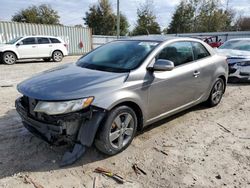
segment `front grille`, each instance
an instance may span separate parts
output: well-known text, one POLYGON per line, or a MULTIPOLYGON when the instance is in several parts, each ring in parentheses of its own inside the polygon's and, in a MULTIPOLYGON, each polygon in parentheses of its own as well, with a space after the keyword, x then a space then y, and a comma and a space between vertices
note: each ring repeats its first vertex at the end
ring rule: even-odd
POLYGON ((38 102, 38 100, 25 96, 23 96, 21 100, 21 103, 22 105, 25 109, 28 114, 28 116, 34 119, 38 120, 43 121, 43 118, 41 113, 38 113, 34 111, 35 108, 38 102))

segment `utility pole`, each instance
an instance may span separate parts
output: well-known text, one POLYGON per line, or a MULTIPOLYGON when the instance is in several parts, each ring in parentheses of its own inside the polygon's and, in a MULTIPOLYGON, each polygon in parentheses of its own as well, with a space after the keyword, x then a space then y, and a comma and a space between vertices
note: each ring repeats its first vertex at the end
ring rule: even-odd
POLYGON ((119 0, 117 0, 117 40, 120 36, 120 9, 119 11, 120 7, 119 2, 120 4, 119 0))

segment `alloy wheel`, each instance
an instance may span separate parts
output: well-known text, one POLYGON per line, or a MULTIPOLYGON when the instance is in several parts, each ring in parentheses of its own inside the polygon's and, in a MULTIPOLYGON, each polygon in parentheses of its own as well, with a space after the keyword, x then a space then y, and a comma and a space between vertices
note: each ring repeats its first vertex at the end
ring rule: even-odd
POLYGON ((4 61, 6 64, 10 64, 10 65, 15 63, 16 59, 15 55, 11 53, 7 53, 4 57, 4 61))
POLYGON ((53 58, 56 62, 57 62, 61 61, 63 57, 62 53, 58 51, 56 51, 55 53, 54 51, 53 58))
POLYGON ((212 97, 211 98, 214 104, 215 104, 219 103, 222 97, 224 89, 224 85, 223 81, 219 80, 215 83, 212 93, 212 97))
POLYGON ((117 149, 122 149, 126 144, 130 142, 133 137, 133 134, 135 126, 135 122, 131 114, 127 113, 122 113, 117 115, 114 120, 112 124, 109 136, 109 139, 111 146, 117 149))

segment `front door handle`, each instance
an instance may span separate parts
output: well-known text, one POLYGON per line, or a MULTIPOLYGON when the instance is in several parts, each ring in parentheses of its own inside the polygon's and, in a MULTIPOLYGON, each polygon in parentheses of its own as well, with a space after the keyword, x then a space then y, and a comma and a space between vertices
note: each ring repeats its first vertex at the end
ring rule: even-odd
POLYGON ((193 74, 194 77, 198 77, 200 74, 200 72, 198 71, 194 71, 193 74))
POLYGON ((36 48, 36 46, 32 46, 32 48, 36 48))

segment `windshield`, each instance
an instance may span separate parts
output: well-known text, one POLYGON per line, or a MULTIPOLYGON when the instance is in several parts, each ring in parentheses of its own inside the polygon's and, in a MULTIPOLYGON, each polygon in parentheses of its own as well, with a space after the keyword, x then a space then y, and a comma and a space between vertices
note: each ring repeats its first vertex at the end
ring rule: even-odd
POLYGON ((246 51, 250 51, 250 40, 231 40, 233 41, 228 41, 224 43, 224 44, 219 47, 219 49, 230 49, 239 50, 246 51))
POLYGON ((15 38, 7 42, 6 44, 14 44, 15 43, 23 37, 18 37, 16 38, 15 38))
POLYGON ((86 68, 98 70, 112 72, 127 72, 134 69, 138 67, 152 50, 159 44, 158 42, 126 41, 115 41, 110 43, 109 43, 98 48, 86 55, 80 58, 77 63, 78 66, 86 68))

